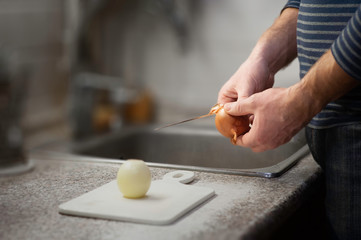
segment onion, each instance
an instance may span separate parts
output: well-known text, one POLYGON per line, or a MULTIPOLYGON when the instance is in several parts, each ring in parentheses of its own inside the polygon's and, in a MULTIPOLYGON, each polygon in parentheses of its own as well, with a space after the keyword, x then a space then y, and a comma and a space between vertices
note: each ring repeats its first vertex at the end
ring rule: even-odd
POLYGON ((250 128, 249 124, 249 120, 247 116, 233 116, 226 113, 224 109, 222 104, 217 104, 211 109, 210 113, 215 113, 216 115, 215 120, 215 124, 218 131, 224 136, 231 139, 232 144, 236 144, 237 137, 248 132, 250 128))
POLYGON ((124 197, 129 198, 139 198, 144 197, 147 191, 149 190, 151 182, 151 173, 147 165, 141 160, 131 159, 124 162, 120 167, 117 174, 117 182, 119 190, 123 193, 124 197))

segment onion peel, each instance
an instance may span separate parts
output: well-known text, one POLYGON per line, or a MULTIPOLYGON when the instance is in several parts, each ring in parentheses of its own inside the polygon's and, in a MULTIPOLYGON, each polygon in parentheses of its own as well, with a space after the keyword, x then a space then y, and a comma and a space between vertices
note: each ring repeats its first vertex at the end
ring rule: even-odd
POLYGON ((218 131, 224 136, 228 138, 230 138, 232 144, 236 145, 236 141, 239 136, 244 134, 249 131, 250 128, 248 116, 233 116, 225 112, 223 104, 215 104, 211 109, 209 113, 211 114, 215 114, 216 115, 215 120, 215 124, 218 131))

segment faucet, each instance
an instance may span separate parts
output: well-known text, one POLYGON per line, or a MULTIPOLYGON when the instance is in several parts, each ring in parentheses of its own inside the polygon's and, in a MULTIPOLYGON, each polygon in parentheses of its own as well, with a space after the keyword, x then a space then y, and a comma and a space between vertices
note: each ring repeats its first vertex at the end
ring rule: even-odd
POLYGON ((69 114, 70 124, 74 140, 79 141, 96 135, 100 132, 106 132, 110 130, 116 130, 121 128, 125 123, 122 108, 127 104, 131 103, 141 95, 141 90, 123 86, 121 78, 108 76, 87 72, 83 72, 75 75, 71 82, 69 104, 70 109, 69 114))
POLYGON ((0 176, 20 173, 25 172, 33 168, 33 163, 26 158, 23 148, 23 139, 21 126, 20 122, 25 91, 26 91, 27 73, 17 60, 15 55, 8 50, 0 46, 0 176))

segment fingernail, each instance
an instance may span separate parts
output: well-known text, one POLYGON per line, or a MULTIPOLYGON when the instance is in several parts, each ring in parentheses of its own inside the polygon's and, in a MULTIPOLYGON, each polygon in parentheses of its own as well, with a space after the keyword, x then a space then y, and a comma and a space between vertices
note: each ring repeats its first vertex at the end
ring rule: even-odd
POLYGON ((231 109, 231 104, 225 104, 224 107, 225 111, 230 111, 231 109))

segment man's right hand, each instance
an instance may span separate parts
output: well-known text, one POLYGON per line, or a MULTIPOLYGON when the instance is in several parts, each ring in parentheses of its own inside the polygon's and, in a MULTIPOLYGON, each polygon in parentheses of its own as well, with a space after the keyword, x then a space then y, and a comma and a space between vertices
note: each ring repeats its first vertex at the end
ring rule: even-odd
POLYGON ((249 57, 240 67, 235 73, 223 86, 219 92, 218 97, 218 103, 225 104, 237 104, 237 101, 243 100, 251 95, 272 87, 274 83, 274 74, 270 70, 267 63, 263 59, 259 58, 255 58, 249 57))
MULTIPOLYGON (((223 86, 219 92, 218 97, 218 103, 225 104, 230 103, 232 107, 231 108, 239 102, 253 94, 261 92, 273 86, 274 82, 274 76, 278 70, 284 67, 292 61, 297 56, 296 41, 296 28, 298 12, 298 9, 290 8, 286 8, 276 20, 272 26, 262 35, 248 58, 239 68, 235 73, 223 86)), ((237 115, 233 110, 231 114, 237 116, 237 115)))

